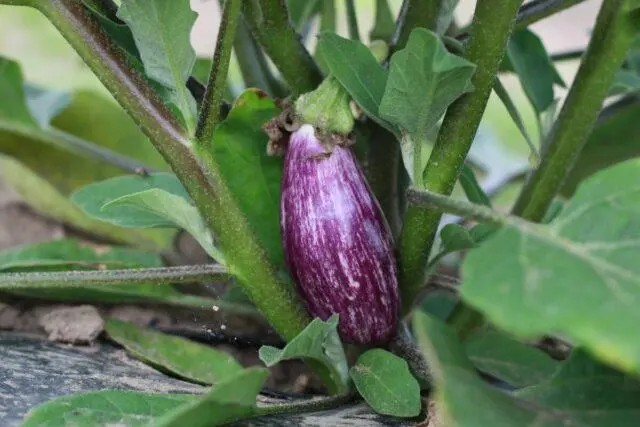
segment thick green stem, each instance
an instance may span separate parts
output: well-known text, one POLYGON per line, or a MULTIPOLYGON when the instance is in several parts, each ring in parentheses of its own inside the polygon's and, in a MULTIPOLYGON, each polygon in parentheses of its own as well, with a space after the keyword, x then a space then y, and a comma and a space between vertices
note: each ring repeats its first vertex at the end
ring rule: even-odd
MULTIPOLYGON (((179 178, 191 196, 207 224, 216 236, 234 274, 239 276, 243 289, 265 316, 274 328, 287 340, 292 339, 304 328, 310 319, 287 284, 278 279, 275 269, 267 261, 263 250, 257 242, 224 182, 215 168, 209 171, 204 168, 189 147, 191 143, 178 122, 142 76, 129 66, 119 50, 90 17, 81 3, 75 0, 42 0, 37 3, 37 8, 44 13, 145 133, 179 178)), ((206 165, 216 165, 211 160, 206 165)))
POLYGON ((238 22, 241 18, 242 0, 226 0, 220 23, 212 67, 210 73, 209 79, 202 104, 196 132, 196 139, 199 149, 210 149, 216 126, 220 120, 220 107, 223 101, 232 49, 238 22))
POLYGON ((360 40, 360 37, 358 23, 356 10, 354 0, 345 0, 347 20, 348 22, 349 37, 354 40, 360 40))
POLYGON ((302 43, 299 36, 290 24, 285 2, 281 0, 243 0, 243 11, 246 21, 254 36, 263 47, 265 51, 275 64, 290 87, 293 94, 298 95, 312 90, 322 81, 322 75, 315 62, 302 43))
POLYGON ((263 416, 285 414, 299 414, 307 412, 314 412, 333 409, 351 402, 356 399, 356 394, 347 394, 345 395, 339 395, 323 398, 319 398, 290 403, 271 405, 258 407, 255 415, 256 417, 263 416))
POLYGON ((423 27, 431 30, 435 29, 440 9, 440 0, 404 0, 399 15, 395 32, 392 38, 391 47, 392 52, 402 49, 406 44, 410 34, 413 29, 419 27, 423 27))
MULTIPOLYGON (((449 107, 423 176, 424 185, 430 191, 449 195, 453 189, 479 125, 492 89, 521 0, 506 0, 498 2, 491 0, 479 0, 476 6, 473 26, 467 50, 467 59, 476 64, 477 69, 472 79, 475 90, 471 93, 464 95, 449 107)), ((415 298, 425 284, 425 270, 441 216, 439 211, 414 205, 408 207, 400 240, 399 249, 400 284, 405 313, 410 309, 415 298)))
POLYGON ((615 76, 625 58, 637 31, 637 17, 626 10, 627 0, 608 0, 602 3, 591 39, 575 79, 560 113, 549 136, 540 166, 528 180, 512 211, 523 218, 537 222, 541 220, 554 198, 558 193, 572 168, 596 122, 599 111, 605 98, 609 92, 615 76))

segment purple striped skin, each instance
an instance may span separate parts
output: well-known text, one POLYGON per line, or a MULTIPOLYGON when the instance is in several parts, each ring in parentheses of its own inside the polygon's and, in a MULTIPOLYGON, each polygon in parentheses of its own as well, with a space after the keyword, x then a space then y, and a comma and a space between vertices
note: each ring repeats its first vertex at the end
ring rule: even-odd
POLYGON ((285 158, 281 202, 281 229, 287 264, 308 311, 313 316, 326 320, 334 313, 339 314, 339 331, 343 341, 366 345, 382 344, 390 338, 395 329, 400 306, 392 238, 385 219, 350 149, 336 146, 332 154, 327 154, 315 136, 312 125, 304 125, 291 135, 285 158))

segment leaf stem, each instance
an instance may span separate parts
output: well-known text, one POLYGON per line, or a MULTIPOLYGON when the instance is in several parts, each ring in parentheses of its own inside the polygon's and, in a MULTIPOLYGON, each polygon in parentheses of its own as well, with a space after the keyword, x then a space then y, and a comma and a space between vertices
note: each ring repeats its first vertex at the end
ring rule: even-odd
POLYGON ((207 150, 212 142, 216 126, 220 120, 220 110, 226 86, 229 64, 238 22, 241 18, 242 0, 226 0, 220 23, 212 66, 200 113, 196 131, 196 142, 207 150))
POLYGON ((403 48, 406 44, 412 30, 418 27, 423 27, 434 31, 436 25, 440 8, 440 0, 404 0, 402 4, 396 24, 396 28, 391 41, 391 51, 394 52, 403 48))
POLYGON ((284 0, 244 0, 243 5, 243 13, 250 30, 277 67, 290 87, 293 94, 298 95, 312 90, 322 81, 322 75, 317 65, 302 43, 299 37, 291 25, 284 0))
MULTIPOLYGON (((283 338, 290 340, 298 334, 310 320, 298 299, 287 284, 278 278, 275 269, 267 260, 229 190, 215 168, 204 169, 190 148, 191 143, 179 123, 142 76, 127 63, 121 52, 103 32, 78 0, 42 0, 34 4, 50 20, 144 132, 174 171, 189 193, 207 225, 216 236, 228 262, 232 266, 245 292, 262 312, 270 323, 283 338)), ((208 166, 216 163, 209 161, 208 166)))
MULTIPOLYGON (((450 106, 446 114, 423 176, 424 187, 432 191, 447 195, 451 193, 472 143, 494 84, 499 67, 502 60, 521 0, 506 0, 499 2, 488 0, 479 0, 476 6, 474 24, 467 49, 467 59, 478 66, 472 80, 475 90, 462 96, 450 106)), ((399 245, 399 258, 401 291, 405 314, 409 310, 425 282, 425 269, 441 216, 439 211, 414 205, 407 208, 399 245)))
MULTIPOLYGON (((522 6, 518 11, 514 31, 526 28, 530 25, 585 1, 586 0, 534 0, 522 6)), ((469 26, 460 32, 456 37, 459 41, 466 42, 469 36, 469 26)))
POLYGON ((624 61, 636 33, 637 26, 632 13, 626 10, 627 0, 609 0, 602 3, 591 39, 573 84, 547 142, 543 145, 548 148, 543 154, 542 161, 537 170, 531 175, 514 206, 513 212, 523 218, 537 222, 541 220, 554 198, 558 193, 572 168, 596 122, 600 108, 611 87, 616 73, 624 61))
POLYGON ((499 225, 507 222, 506 217, 490 208, 462 200, 457 200, 445 195, 412 187, 407 190, 407 200, 410 205, 425 208, 430 208, 439 212, 443 212, 453 214, 468 219, 472 219, 480 222, 499 225))
POLYGON ((262 406, 257 408, 255 417, 263 416, 285 414, 298 414, 308 412, 313 412, 332 409, 354 401, 356 398, 356 394, 347 394, 321 398, 316 398, 300 402, 262 406))
POLYGON ((354 40, 360 41, 360 35, 359 30, 356 10, 354 0, 346 0, 345 2, 348 25, 349 37, 354 40))

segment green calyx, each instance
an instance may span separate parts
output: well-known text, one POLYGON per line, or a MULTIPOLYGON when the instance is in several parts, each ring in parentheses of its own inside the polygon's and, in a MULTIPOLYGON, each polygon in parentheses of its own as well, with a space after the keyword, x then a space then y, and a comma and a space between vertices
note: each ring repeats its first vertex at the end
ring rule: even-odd
POLYGON ((314 91, 303 94, 296 101, 294 107, 295 115, 296 119, 303 123, 310 124, 323 132, 347 135, 352 131, 355 120, 349 104, 350 98, 348 94, 334 77, 328 76, 314 91))

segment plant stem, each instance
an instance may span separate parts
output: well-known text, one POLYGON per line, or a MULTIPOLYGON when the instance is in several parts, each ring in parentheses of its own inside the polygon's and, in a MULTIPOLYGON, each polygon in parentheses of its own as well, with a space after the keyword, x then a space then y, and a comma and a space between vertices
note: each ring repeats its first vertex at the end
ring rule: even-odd
POLYGON ((572 168, 596 122, 600 108, 612 85, 615 75, 624 61, 636 33, 637 26, 631 13, 625 10, 628 0, 609 0, 602 3, 591 39, 573 84, 547 142, 543 146, 547 146, 540 165, 527 182, 513 208, 514 213, 526 219, 537 222, 541 220, 554 198, 558 193, 572 168))
POLYGON ((436 25, 440 8, 440 0, 404 0, 400 10, 394 34, 391 43, 391 51, 394 52, 403 48, 406 44, 410 34, 415 27, 423 27, 434 31, 436 25))
POLYGON ((226 0, 220 23, 212 66, 207 86, 202 104, 196 132, 196 139, 199 149, 209 150, 212 142, 216 126, 220 120, 220 107, 222 103, 226 85, 229 65, 236 29, 241 18, 242 0, 226 0))
MULTIPOLYGON (((465 94, 450 106, 446 114, 423 176, 424 185, 428 190, 447 195, 451 193, 472 143, 483 114, 492 89, 521 0, 505 0, 498 3, 492 0, 479 0, 476 6, 474 22, 469 43, 467 47, 467 59, 478 66, 472 80, 475 90, 469 94, 465 94)), ((401 292, 405 313, 409 310, 425 282, 425 269, 441 216, 440 212, 416 205, 408 207, 405 218, 399 246, 399 257, 401 292)))
POLYGON ((580 59, 584 54, 584 49, 577 49, 553 54, 549 55, 550 60, 554 62, 565 61, 580 59))
POLYGON ((234 42, 234 52, 246 86, 248 88, 259 88, 265 91, 272 97, 276 97, 284 96, 283 89, 275 77, 271 73, 266 57, 262 49, 250 32, 244 18, 239 21, 234 42))
MULTIPOLYGON (((585 1, 586 0, 534 0, 521 7, 518 12, 514 29, 516 31, 527 27, 532 24, 555 14, 585 1)), ((469 36, 469 28, 467 27, 460 32, 455 38, 465 43, 469 36)))
MULTIPOLYGON (((73 0, 45 0, 37 2, 37 7, 57 28, 148 137, 176 174, 191 196, 208 226, 216 236, 246 293, 263 313, 270 323, 283 338, 290 340, 298 334, 310 320, 299 301, 287 284, 278 279, 275 269, 267 261, 263 250, 257 242, 245 219, 216 169, 207 170, 202 167, 199 160, 189 148, 191 144, 178 122, 142 76, 129 66, 119 50, 90 17, 80 1, 73 0)), ((208 166, 216 163, 209 161, 208 166)))
POLYGON ((331 409, 347 404, 356 399, 356 394, 347 394, 345 395, 339 395, 323 398, 316 398, 305 401, 292 403, 278 404, 258 407, 255 414, 256 417, 284 414, 299 414, 307 412, 313 412, 331 409))
POLYGON ((499 225, 507 222, 506 217, 490 208, 462 200, 458 200, 442 194, 415 188, 410 188, 407 192, 407 200, 410 205, 452 214, 468 219, 472 219, 480 222, 499 225))
POLYGON ((346 0, 345 2, 346 8, 346 12, 348 24, 349 37, 351 39, 360 41, 360 37, 357 16, 354 0, 346 0))
POLYGON ((32 289, 89 286, 116 286, 148 284, 166 285, 167 283, 178 284, 201 282, 228 275, 227 270, 222 266, 214 264, 135 269, 73 271, 9 273, 0 273, 0 289, 32 289))
POLYGON ((313 59, 304 46, 293 28, 290 24, 285 2, 280 0, 244 0, 243 5, 243 11, 246 21, 254 36, 263 47, 268 55, 278 68, 295 96, 312 90, 322 81, 322 74, 313 59))

